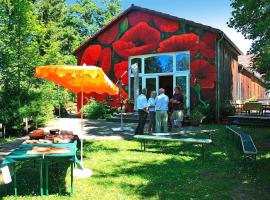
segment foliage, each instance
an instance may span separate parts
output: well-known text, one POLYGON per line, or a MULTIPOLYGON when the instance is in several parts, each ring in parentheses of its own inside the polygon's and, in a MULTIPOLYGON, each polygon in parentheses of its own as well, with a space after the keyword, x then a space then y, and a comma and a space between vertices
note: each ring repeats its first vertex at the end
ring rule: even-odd
POLYGON ((252 46, 249 52, 255 55, 253 59, 255 69, 262 74, 264 74, 264 78, 268 81, 267 87, 270 88, 270 72, 269 68, 270 64, 270 36, 269 32, 270 22, 270 1, 268 0, 253 1, 251 0, 248 1, 244 0, 232 0, 231 5, 233 9, 232 16, 227 24, 231 27, 233 27, 244 35, 245 38, 253 40, 252 46))
POLYGON ((234 107, 228 102, 224 103, 221 105, 221 114, 223 117, 230 116, 234 114, 234 107))
POLYGON ((132 104, 130 105, 134 104, 134 99, 132 98, 127 98, 126 100, 125 98, 124 104, 132 104))
MULTIPOLYGON (((84 166, 90 166, 95 175, 88 179, 84 179, 74 178, 75 191, 71 198, 75 200, 102 199, 151 199, 155 200, 162 199, 270 199, 269 187, 270 175, 269 171, 270 165, 270 152, 263 152, 257 155, 257 159, 253 161, 249 161, 244 159, 241 149, 237 148, 237 143, 230 138, 224 126, 220 125, 202 125, 202 129, 215 129, 216 133, 213 138, 214 145, 207 145, 205 149, 205 159, 203 162, 200 156, 201 150, 198 145, 194 145, 181 143, 163 143, 160 148, 160 144, 155 141, 146 143, 148 151, 140 151, 140 146, 139 142, 131 140, 105 140, 101 141, 93 140, 84 142, 84 166)), ((39 181, 38 164, 34 167, 34 163, 24 162, 17 172, 19 198, 14 196, 13 188, 11 184, 0 184, 0 196, 7 200, 19 199, 26 200, 35 199, 40 200, 45 198, 39 196, 38 181, 39 181)), ((45 199, 54 200, 70 199, 65 192, 69 192, 70 184, 70 169, 63 168, 68 162, 59 164, 55 159, 57 165, 61 170, 54 168, 62 175, 56 174, 53 169, 49 171, 49 181, 56 184, 50 184, 49 191, 50 195, 45 199)), ((261 146, 269 137, 270 129, 265 127, 246 127, 247 133, 251 134, 255 144, 261 146)), ((208 134, 199 134, 191 137, 207 138, 208 134)))
POLYGON ((94 101, 96 100, 92 99, 83 107, 83 111, 86 117, 90 119, 96 119, 103 118, 101 119, 107 118, 112 114, 115 112, 115 108, 109 105, 104 102, 94 101))
POLYGON ((205 118, 204 114, 201 112, 199 108, 195 107, 195 109, 194 107, 189 116, 190 121, 191 120, 198 121, 200 121, 205 118))
POLYGON ((207 102, 207 104, 198 104, 195 108, 195 110, 199 110, 199 112, 203 114, 205 117, 204 121, 202 122, 207 123, 211 123, 215 122, 216 118, 215 120, 215 103, 213 102, 207 102))
POLYGON ((59 89, 50 82, 39 80, 34 77, 34 70, 36 66, 41 65, 64 64, 76 64, 76 60, 72 52, 79 44, 97 30, 120 11, 120 0, 105 0, 101 3, 93 0, 78 0, 72 4, 67 4, 65 0, 38 0, 34 1, 24 0, 3 0, 0 4, 0 107, 0 121, 8 130, 12 129, 21 132, 23 125, 23 118, 31 116, 36 126, 42 124, 48 119, 52 117, 53 110, 58 108, 60 103, 61 111, 69 101, 74 101, 74 96, 69 93, 63 88, 59 89))

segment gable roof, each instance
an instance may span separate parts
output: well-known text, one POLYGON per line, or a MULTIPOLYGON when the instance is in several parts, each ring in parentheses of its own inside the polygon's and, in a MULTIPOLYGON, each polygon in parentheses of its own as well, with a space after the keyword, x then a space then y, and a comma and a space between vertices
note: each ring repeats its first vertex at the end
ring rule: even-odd
POLYGON ((189 20, 182 18, 177 17, 169 14, 164 13, 149 9, 136 6, 132 4, 131 6, 120 14, 115 17, 109 22, 95 33, 88 38, 82 43, 81 43, 79 47, 72 52, 75 56, 80 50, 84 48, 95 38, 103 32, 110 28, 110 27, 124 16, 131 12, 132 11, 140 11, 154 15, 155 15, 168 19, 175 21, 184 23, 201 28, 219 34, 223 35, 225 39, 229 42, 236 51, 238 53, 241 55, 244 53, 228 38, 228 37, 224 32, 218 29, 199 23, 189 20))

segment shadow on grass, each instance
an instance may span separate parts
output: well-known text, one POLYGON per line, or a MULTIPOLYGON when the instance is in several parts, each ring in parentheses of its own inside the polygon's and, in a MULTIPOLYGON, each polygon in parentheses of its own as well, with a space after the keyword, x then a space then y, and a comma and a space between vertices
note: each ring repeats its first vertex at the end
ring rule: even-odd
MULTIPOLYGON (((40 164, 38 160, 29 160, 18 163, 16 168, 17 170, 17 186, 18 196, 40 196, 40 185, 39 168, 40 164)), ((59 158, 61 159, 50 159, 48 163, 49 163, 49 195, 56 194, 64 195, 68 195, 70 189, 66 187, 66 177, 70 172, 68 168, 70 167, 70 163, 68 159, 59 158)), ((2 197, 10 195, 14 195, 14 191, 13 186, 14 182, 10 182, 12 183, 0 185, 0 197, 2 197)), ((45 165, 43 165, 43 192, 45 196, 45 165)))

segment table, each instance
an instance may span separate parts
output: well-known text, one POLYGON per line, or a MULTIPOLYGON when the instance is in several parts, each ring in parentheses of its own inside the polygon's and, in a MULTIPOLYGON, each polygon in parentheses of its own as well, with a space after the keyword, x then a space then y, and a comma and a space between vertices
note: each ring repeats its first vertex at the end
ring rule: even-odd
POLYGON ((68 158, 70 162, 71 170, 71 177, 70 194, 74 193, 73 192, 73 166, 75 162, 80 167, 81 167, 80 163, 76 155, 77 147, 77 141, 75 141, 71 143, 61 144, 24 144, 20 145, 18 149, 15 150, 10 154, 3 160, 2 165, 7 166, 5 165, 12 166, 14 170, 13 180, 14 192, 15 196, 17 196, 17 187, 16 166, 17 162, 23 161, 31 159, 35 159, 39 160, 39 171, 40 195, 42 196, 44 191, 43 186, 43 173, 44 163, 45 165, 45 191, 47 196, 49 193, 49 188, 48 190, 49 182, 49 175, 48 162, 50 158, 68 158), (69 152, 68 153, 46 154, 27 154, 27 150, 28 151, 32 150, 33 146, 48 146, 56 148, 65 148, 69 150, 69 152))
POLYGON ((244 111, 245 109, 247 113, 250 114, 250 111, 253 110, 258 111, 260 114, 262 111, 262 103, 258 102, 246 102, 244 105, 244 111))

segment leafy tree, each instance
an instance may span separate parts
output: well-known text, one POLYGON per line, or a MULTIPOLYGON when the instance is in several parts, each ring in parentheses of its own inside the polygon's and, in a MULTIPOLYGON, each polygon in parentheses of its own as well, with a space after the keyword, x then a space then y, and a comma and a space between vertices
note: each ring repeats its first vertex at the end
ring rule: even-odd
POLYGON ((253 58, 254 66, 257 71, 263 74, 265 79, 267 83, 268 88, 270 88, 270 31, 270 0, 256 0, 258 1, 250 0, 232 0, 231 5, 233 9, 232 16, 227 24, 231 27, 234 27, 238 31, 242 33, 245 38, 253 40, 252 46, 249 52, 255 55, 253 58))
POLYGON ((21 131, 23 126, 23 118, 31 116, 36 126, 43 123, 51 117, 52 117, 53 109, 58 106, 60 100, 61 108, 73 96, 62 88, 59 92, 57 87, 52 83, 34 77, 34 68, 39 65, 64 64, 76 64, 76 60, 72 52, 83 40, 98 29, 120 11, 120 0, 103 0, 101 4, 93 0, 78 0, 75 4, 67 5, 66 0, 36 0, 32 1, 26 0, 2 0, 0 4, 0 107, 0 121, 9 129, 21 131))

